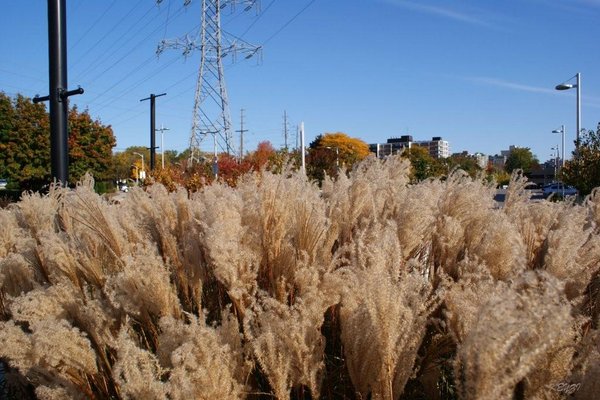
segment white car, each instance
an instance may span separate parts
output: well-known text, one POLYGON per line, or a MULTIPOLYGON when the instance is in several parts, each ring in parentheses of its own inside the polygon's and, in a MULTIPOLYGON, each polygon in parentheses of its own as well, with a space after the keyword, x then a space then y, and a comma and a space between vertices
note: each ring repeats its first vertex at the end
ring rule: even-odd
POLYGON ((574 196, 578 195, 578 190, 572 186, 566 185, 561 182, 556 182, 551 184, 544 186, 543 191, 543 196, 546 198, 552 195, 563 196, 574 196))
POLYGON ((0 190, 2 190, 6 189, 8 183, 7 179, 0 179, 0 190))
POLYGON ((120 187, 120 191, 123 192, 127 193, 128 191, 128 186, 126 185, 121 185, 120 187))

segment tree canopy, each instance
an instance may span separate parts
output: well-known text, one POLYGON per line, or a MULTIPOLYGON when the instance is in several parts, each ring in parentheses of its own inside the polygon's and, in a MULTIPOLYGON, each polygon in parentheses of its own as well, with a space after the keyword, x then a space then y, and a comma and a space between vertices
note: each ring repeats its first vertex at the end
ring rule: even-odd
POLYGON ((97 180, 108 180, 111 178, 110 169, 112 158, 112 148, 117 144, 111 128, 103 125, 99 120, 93 120, 87 110, 79 112, 76 106, 69 111, 69 179, 71 183, 77 182, 86 172, 91 171, 97 180))
POLYGON ((411 182, 418 182, 431 177, 441 176, 441 163, 431 156, 427 148, 419 146, 413 146, 402 153, 402 157, 408 158, 411 163, 411 182))
MULTIPOLYGON (((18 184, 21 189, 37 189, 50 181, 50 134, 49 117, 44 104, 35 104, 29 99, 19 94, 13 99, 0 91, 0 176, 18 184)), ((111 151, 115 144, 115 140, 111 127, 102 125, 100 121, 92 119, 87 111, 79 112, 75 106, 68 114, 69 134, 69 179, 71 183, 76 182, 88 171, 98 180, 107 179, 111 160, 111 151)))
POLYGON ((531 151, 529 148, 514 147, 507 158, 505 165, 506 172, 511 173, 517 169, 521 169, 525 171, 528 171, 539 164, 539 161, 531 151))
POLYGON ((313 179, 322 180, 325 172, 331 176, 336 176, 340 169, 351 169, 354 164, 364 159, 370 154, 368 145, 363 141, 357 138, 353 138, 342 132, 328 133, 317 136, 314 141, 310 144, 309 156, 307 160, 307 174, 313 179))
POLYGON ((600 122, 597 127, 596 131, 590 130, 580 135, 580 145, 578 151, 574 152, 571 160, 567 160, 564 167, 561 172, 562 178, 565 183, 575 186, 583 195, 588 194, 596 187, 600 187, 600 122))

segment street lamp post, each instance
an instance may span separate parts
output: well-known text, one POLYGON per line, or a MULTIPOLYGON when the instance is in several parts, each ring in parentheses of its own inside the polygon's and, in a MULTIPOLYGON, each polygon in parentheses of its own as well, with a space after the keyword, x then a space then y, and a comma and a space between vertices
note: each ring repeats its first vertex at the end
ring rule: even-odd
POLYGON ((561 124, 561 128, 553 130, 552 133, 561 133, 562 138, 561 151, 562 156, 561 163, 561 169, 564 168, 565 158, 565 148, 564 150, 565 144, 565 126, 561 124))
POLYGON ((140 178, 145 179, 145 172, 144 155, 142 154, 137 152, 133 152, 133 154, 140 156, 142 161, 142 165, 141 172, 138 173, 138 177, 139 176, 143 174, 144 176, 140 178))
POLYGON ((555 90, 568 90, 573 88, 577 88, 576 115, 576 138, 575 153, 577 156, 580 142, 581 118, 581 75, 582 74, 578 73, 573 77, 568 80, 576 78, 576 83, 574 84, 565 82, 555 86, 555 90))
POLYGON ((164 131, 168 131, 169 129, 170 128, 165 128, 161 123, 161 128, 155 130, 161 132, 161 147, 160 145, 161 151, 161 159, 162 169, 166 168, 165 167, 164 156, 164 131))
POLYGON ((558 173, 558 165, 559 155, 559 151, 558 144, 556 147, 552 147, 551 149, 553 152, 550 156, 554 158, 554 175, 555 181, 558 181, 557 177, 558 173))

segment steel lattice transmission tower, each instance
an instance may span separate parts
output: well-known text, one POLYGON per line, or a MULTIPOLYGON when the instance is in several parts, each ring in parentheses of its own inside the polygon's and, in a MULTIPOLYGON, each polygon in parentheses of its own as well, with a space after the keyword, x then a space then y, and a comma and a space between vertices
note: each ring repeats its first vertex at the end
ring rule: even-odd
MULTIPOLYGON (((248 11, 255 7, 259 8, 259 0, 201 0, 202 11, 200 28, 196 37, 192 38, 188 34, 183 38, 171 40, 161 40, 156 51, 159 56, 166 48, 181 49, 186 57, 194 50, 200 51, 201 55, 196 87, 191 131, 190 136, 190 162, 197 161, 201 143, 211 134, 214 139, 214 152, 216 158, 217 146, 228 153, 235 153, 227 93, 224 75, 223 59, 228 56, 234 63, 239 55, 249 58, 260 53, 262 47, 252 45, 239 38, 225 32, 221 29, 221 13, 228 7, 232 13, 236 11, 236 6, 242 6, 244 11, 248 11)), ((184 5, 188 6, 192 0, 184 0, 184 5)))

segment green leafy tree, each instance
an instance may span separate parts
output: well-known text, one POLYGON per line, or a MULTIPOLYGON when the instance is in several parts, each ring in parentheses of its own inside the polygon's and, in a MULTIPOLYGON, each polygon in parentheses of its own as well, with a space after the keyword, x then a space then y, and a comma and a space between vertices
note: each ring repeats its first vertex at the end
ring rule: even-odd
POLYGON ((529 148, 514 147, 507 158, 505 165, 506 172, 511 173, 516 169, 520 169, 524 171, 528 171, 537 166, 539 163, 538 159, 533 154, 529 148))
POLYGON ((402 157, 408 158, 412 166, 411 173, 411 179, 412 183, 421 181, 425 179, 442 175, 444 168, 437 160, 430 155, 427 148, 419 146, 413 146, 402 153, 402 157))
POLYGON ((588 194, 595 188, 600 186, 600 122, 597 127, 596 131, 591 130, 584 132, 580 135, 580 144, 578 152, 573 152, 573 156, 571 160, 567 160, 564 167, 561 172, 562 180, 566 183, 575 187, 584 195, 588 194))
MULTIPOLYGON (((44 103, 34 104, 29 98, 19 95, 12 99, 0 92, 0 175, 19 185, 20 189, 35 190, 50 182, 50 134, 49 117, 44 103)), ((109 177, 108 173, 111 160, 111 150, 115 143, 114 135, 110 127, 103 126, 99 121, 93 121, 87 112, 80 113, 74 107, 69 113, 69 172, 71 183, 77 180, 86 172, 91 172, 96 179, 105 179, 109 177)))
POLYGON ((475 177, 484 170, 478 165, 477 161, 474 157, 464 154, 454 154, 447 158, 439 160, 439 163, 442 168, 446 170, 446 174, 447 173, 455 169, 460 169, 468 173, 471 177, 475 177))
POLYGON ((131 179, 135 180, 139 176, 139 172, 144 168, 148 174, 149 165, 146 163, 149 161, 150 153, 146 147, 142 146, 131 146, 124 150, 113 154, 112 159, 111 166, 109 174, 113 180, 118 181, 127 179, 131 179), (144 157, 144 165, 142 165, 142 158, 134 153, 142 154, 144 157))
POLYGON ((98 120, 93 120, 87 110, 83 112, 78 112, 77 108, 73 107, 69 113, 69 179, 71 183, 76 183, 87 172, 91 172, 96 180, 111 180, 111 174, 110 167, 112 160, 112 149, 115 145, 116 141, 110 126, 105 126, 98 120))
POLYGON ((37 189, 50 180, 50 149, 49 120, 44 104, 33 104, 29 98, 19 95, 13 100, 1 93, 0 108, 0 163, 0 173, 11 181, 18 183, 21 189, 37 189))

